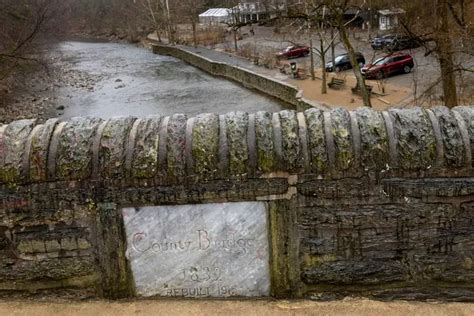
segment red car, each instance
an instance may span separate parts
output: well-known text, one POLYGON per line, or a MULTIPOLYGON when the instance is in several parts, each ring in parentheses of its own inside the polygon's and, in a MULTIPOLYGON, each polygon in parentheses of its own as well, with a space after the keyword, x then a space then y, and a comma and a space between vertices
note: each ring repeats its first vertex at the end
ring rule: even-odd
POLYGON ((286 58, 288 59, 308 56, 310 53, 310 48, 306 46, 300 45, 294 45, 286 48, 282 51, 278 53, 277 54, 277 58, 286 58))
POLYGON ((396 73, 410 73, 414 66, 414 62, 412 56, 408 54, 391 54, 376 60, 372 63, 365 66, 361 69, 363 75, 368 78, 375 78, 380 79, 396 73))

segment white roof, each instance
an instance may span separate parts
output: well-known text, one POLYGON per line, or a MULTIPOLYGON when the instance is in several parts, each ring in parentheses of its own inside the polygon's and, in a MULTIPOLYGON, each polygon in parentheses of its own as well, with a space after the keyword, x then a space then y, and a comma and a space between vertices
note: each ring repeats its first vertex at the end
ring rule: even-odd
POLYGON ((206 11, 200 14, 199 13, 199 17, 225 17, 229 15, 229 9, 223 8, 211 8, 206 11))
POLYGON ((382 15, 389 15, 404 14, 405 12, 405 10, 398 8, 394 8, 396 9, 391 9, 379 10, 378 12, 382 15))

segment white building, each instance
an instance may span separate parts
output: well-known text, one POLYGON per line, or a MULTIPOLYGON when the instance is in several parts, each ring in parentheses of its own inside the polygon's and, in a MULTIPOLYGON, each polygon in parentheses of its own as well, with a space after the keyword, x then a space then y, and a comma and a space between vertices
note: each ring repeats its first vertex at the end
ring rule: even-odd
POLYGON ((399 23, 399 16, 403 14, 405 14, 405 10, 398 8, 394 9, 390 9, 380 10, 378 11, 379 17, 379 29, 383 31, 392 29, 398 27, 399 23))
POLYGON ((229 22, 231 16, 230 13, 230 9, 224 8, 211 8, 206 11, 200 14, 199 15, 199 22, 202 24, 212 25, 216 25, 222 23, 229 22))
POLYGON ((286 13, 287 7, 287 1, 285 0, 259 1, 243 0, 236 6, 231 9, 233 14, 237 17, 238 20, 242 22, 257 21, 274 17, 278 15, 277 12, 282 12, 286 13))

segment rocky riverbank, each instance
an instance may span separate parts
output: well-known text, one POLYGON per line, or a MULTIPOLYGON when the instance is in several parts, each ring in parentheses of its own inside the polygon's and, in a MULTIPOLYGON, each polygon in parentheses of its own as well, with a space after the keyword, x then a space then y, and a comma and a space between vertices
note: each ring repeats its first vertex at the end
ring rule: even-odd
POLYGON ((61 116, 62 111, 67 103, 68 96, 63 97, 56 94, 56 90, 66 87, 76 90, 90 91, 94 89, 94 85, 100 78, 100 76, 92 76, 87 73, 78 71, 71 68, 70 64, 65 60, 56 51, 50 50, 54 53, 41 54, 43 61, 41 65, 37 64, 30 67, 25 71, 17 74, 13 77, 0 83, 0 123, 7 123, 14 120, 21 119, 38 119, 41 121, 54 117, 61 116))
MULTIPOLYGON (((0 81, 0 124, 19 119, 37 119, 44 121, 53 117, 61 117, 64 109, 67 105, 71 95, 62 96, 57 93, 58 89, 67 88, 72 92, 87 92, 94 91, 95 84, 102 79, 102 75, 93 75, 87 72, 80 71, 73 68, 74 60, 61 54, 55 47, 59 43, 50 43, 35 55, 29 57, 42 61, 38 63, 34 63, 26 67, 25 66, 13 76, 0 81)), ((131 43, 141 47, 146 45, 143 35, 132 41, 123 34, 107 33, 78 32, 71 36, 74 40, 92 42, 131 43)))

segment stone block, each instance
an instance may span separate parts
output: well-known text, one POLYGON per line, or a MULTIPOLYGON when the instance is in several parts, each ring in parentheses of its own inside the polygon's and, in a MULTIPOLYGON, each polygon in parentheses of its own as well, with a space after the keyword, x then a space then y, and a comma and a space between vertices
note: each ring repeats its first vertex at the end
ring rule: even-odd
POLYGON ((138 208, 126 208, 122 210, 127 237, 127 256, 130 261, 136 292, 140 296, 197 297, 268 296, 270 292, 268 233, 266 204, 261 202, 241 202, 237 203, 226 203, 174 206, 157 206, 138 208))

